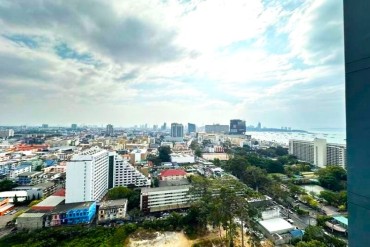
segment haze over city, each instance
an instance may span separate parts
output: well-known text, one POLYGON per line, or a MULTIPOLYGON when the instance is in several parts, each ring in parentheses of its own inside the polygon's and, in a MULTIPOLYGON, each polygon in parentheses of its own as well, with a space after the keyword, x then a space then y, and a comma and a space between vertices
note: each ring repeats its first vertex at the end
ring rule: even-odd
POLYGON ((0 125, 34 124, 67 125, 74 123, 106 124, 111 123, 116 126, 128 126, 141 123, 158 124, 165 122, 194 122, 198 124, 226 123, 233 118, 245 119, 247 123, 255 125, 260 121, 267 126, 290 126, 302 129, 324 127, 345 128, 344 99, 344 82, 342 1, 263 1, 259 0, 237 1, 213 1, 91 1, 87 4, 81 1, 15 1, 0 1, 0 8, 0 109, 2 113, 0 125))

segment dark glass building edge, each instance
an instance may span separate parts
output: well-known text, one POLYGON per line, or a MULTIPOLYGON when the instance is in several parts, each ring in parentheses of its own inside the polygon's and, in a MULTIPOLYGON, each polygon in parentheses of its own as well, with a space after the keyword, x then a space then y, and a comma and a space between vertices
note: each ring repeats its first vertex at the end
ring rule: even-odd
POLYGON ((355 247, 370 246, 369 240, 370 228, 370 13, 370 0, 344 0, 344 23, 345 45, 346 96, 347 139, 348 202, 349 224, 349 247, 355 247))
POLYGON ((113 187, 113 177, 114 161, 114 157, 115 159, 114 155, 109 155, 109 162, 108 183, 108 189, 114 188, 113 187))

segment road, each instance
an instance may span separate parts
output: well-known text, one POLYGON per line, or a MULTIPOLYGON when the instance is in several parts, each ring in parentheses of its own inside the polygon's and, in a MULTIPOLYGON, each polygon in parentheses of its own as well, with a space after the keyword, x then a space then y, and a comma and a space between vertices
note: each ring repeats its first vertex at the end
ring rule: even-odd
POLYGON ((316 214, 310 212, 310 215, 308 216, 300 216, 298 215, 290 209, 288 209, 281 205, 277 205, 281 208, 280 212, 283 217, 289 218, 293 220, 294 221, 294 225, 298 227, 300 229, 304 229, 308 226, 311 225, 315 225, 317 224, 316 219, 316 214))

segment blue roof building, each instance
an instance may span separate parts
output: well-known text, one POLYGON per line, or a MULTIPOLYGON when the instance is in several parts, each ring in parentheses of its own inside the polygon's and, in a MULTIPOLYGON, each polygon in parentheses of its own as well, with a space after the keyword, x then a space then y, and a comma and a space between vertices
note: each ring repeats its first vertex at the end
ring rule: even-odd
POLYGON ((47 167, 58 165, 57 164, 56 160, 45 160, 44 165, 45 163, 46 168, 47 167))

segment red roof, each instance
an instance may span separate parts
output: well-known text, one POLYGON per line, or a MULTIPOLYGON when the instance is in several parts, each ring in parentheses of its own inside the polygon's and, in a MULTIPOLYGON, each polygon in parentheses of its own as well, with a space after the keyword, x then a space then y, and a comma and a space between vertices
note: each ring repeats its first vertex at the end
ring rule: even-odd
POLYGON ((64 197, 65 195, 65 189, 60 189, 56 191, 53 195, 54 196, 60 196, 64 197))
POLYGON ((170 169, 166 170, 165 170, 160 173, 161 178, 162 177, 175 176, 183 176, 187 174, 184 170, 170 169))

